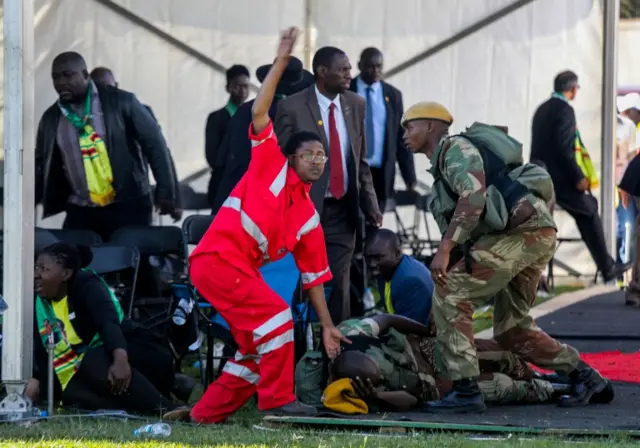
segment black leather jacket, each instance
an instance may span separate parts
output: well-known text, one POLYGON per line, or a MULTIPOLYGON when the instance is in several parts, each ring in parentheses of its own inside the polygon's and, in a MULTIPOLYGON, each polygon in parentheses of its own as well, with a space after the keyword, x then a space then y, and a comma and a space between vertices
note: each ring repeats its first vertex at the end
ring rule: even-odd
MULTIPOLYGON (((151 190, 144 160, 147 160, 157 183, 156 199, 164 199, 175 202, 178 193, 175 187, 170 155, 158 124, 145 109, 134 94, 114 88, 96 83, 101 104, 106 132, 105 141, 114 176, 113 185, 116 192, 115 202, 120 202, 138 199, 150 201, 151 190)), ((61 115, 58 105, 54 103, 43 115, 38 126, 35 154, 35 196, 36 204, 43 204, 43 219, 65 211, 71 190, 63 170, 62 157, 56 141, 58 125, 61 115)))

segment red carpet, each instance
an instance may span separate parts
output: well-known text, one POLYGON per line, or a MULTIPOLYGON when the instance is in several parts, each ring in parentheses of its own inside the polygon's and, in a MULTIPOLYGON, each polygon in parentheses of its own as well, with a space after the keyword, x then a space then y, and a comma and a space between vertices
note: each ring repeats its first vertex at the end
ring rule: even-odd
MULTIPOLYGON (((623 353, 619 351, 610 351, 612 352, 590 353, 581 353, 582 360, 597 370, 606 378, 612 381, 616 381, 634 383, 640 383, 640 352, 630 353, 623 353)), ((540 369, 533 367, 537 370, 543 373, 550 373, 540 369)))

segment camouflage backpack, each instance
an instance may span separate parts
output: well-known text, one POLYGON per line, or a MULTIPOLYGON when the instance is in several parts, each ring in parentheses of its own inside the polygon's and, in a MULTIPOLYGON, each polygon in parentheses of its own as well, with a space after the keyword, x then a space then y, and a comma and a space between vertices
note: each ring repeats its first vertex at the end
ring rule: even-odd
POLYGON ((549 175, 544 169, 536 165, 524 162, 523 157, 522 144, 508 135, 498 127, 476 122, 463 133, 445 139, 437 150, 433 161, 432 173, 434 177, 434 195, 430 208, 443 234, 451 219, 459 197, 442 177, 444 155, 454 139, 461 138, 467 140, 479 150, 483 160, 487 198, 482 220, 482 226, 485 233, 504 230, 511 211, 520 199, 530 193, 547 202, 553 197, 553 184, 549 175))

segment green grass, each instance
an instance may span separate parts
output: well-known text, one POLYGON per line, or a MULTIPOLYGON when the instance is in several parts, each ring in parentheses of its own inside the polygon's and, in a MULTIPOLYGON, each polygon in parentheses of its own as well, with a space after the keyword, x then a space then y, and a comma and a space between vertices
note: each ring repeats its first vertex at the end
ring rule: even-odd
MULTIPOLYGON (((575 446, 575 440, 510 436, 506 434, 502 437, 490 436, 501 440, 472 440, 470 434, 448 434, 440 432, 417 432, 400 435, 312 430, 289 427, 272 428, 263 426, 254 404, 250 403, 233 416, 229 425, 196 427, 172 423, 172 435, 166 438, 134 437, 132 431, 148 422, 105 419, 91 419, 65 418, 42 422, 26 427, 13 424, 0 424, 0 447, 50 447, 63 448, 80 447, 93 448, 138 447, 165 448, 185 446, 190 447, 222 447, 226 448, 245 447, 387 447, 396 445, 409 448, 429 446, 446 447, 554 447, 575 446)), ((583 447, 613 447, 638 446, 629 439, 603 439, 581 440, 583 447)), ((474 322, 474 330, 491 327, 492 319, 481 319, 474 322)), ((557 287, 556 294, 575 290, 581 287, 557 287)), ((200 396, 196 391, 193 398, 200 396)), ((537 300, 536 305, 545 301, 537 300)))
MULTIPOLYGON (((172 424, 172 435, 166 438, 140 438, 132 435, 133 430, 145 423, 114 420, 102 420, 98 421, 73 419, 40 423, 26 428, 7 424, 0 426, 0 447, 54 447, 58 448, 77 447, 95 448, 138 447, 166 448, 183 446, 192 447, 323 447, 381 447, 400 446, 408 448, 429 446, 446 447, 559 447, 576 446, 570 439, 518 437, 506 434, 502 437, 490 436, 501 440, 489 440, 485 441, 471 440, 472 435, 419 432, 400 435, 370 434, 347 432, 316 431, 292 428, 274 428, 260 427, 260 422, 252 412, 241 412, 230 425, 194 427, 172 424)), ((636 446, 632 441, 624 439, 601 439, 581 440, 584 447, 613 447, 636 446)))
MULTIPOLYGON (((568 285, 566 286, 559 286, 555 287, 554 294, 546 298, 538 297, 534 303, 534 307, 552 299, 556 296, 561 294, 578 290, 583 289, 583 286, 573 285, 568 285)), ((474 319, 473 326, 474 324, 474 334, 484 330, 492 327, 493 323, 493 319, 490 317, 488 318, 480 318, 474 319)), ((493 309, 491 307, 491 312, 493 309)))

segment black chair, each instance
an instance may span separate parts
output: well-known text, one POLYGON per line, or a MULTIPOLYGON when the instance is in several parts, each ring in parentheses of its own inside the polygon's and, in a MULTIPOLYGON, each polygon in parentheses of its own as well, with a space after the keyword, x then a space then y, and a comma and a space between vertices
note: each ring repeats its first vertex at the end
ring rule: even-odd
POLYGON ((101 245, 103 242, 101 237, 95 232, 90 230, 80 229, 75 230, 73 229, 46 229, 51 233, 59 240, 74 245, 97 246, 101 245))
POLYGON ((125 303, 128 307, 128 316, 130 317, 135 294, 140 258, 139 251, 133 246, 104 245, 100 246, 92 247, 93 258, 88 268, 93 270, 104 278, 106 283, 113 289, 117 297, 122 301, 126 297, 125 303), (129 274, 129 281, 124 281, 122 277, 129 274))
POLYGON ((185 219, 182 225, 182 234, 184 246, 184 250, 187 255, 189 251, 188 246, 191 245, 197 245, 213 222, 214 216, 210 215, 191 215, 185 219))
POLYGON ((429 212, 428 207, 430 199, 430 195, 419 195, 415 196, 415 202, 414 221, 413 225, 410 229, 408 242, 407 243, 412 252, 412 255, 417 259, 423 262, 433 255, 439 246, 440 240, 434 239, 431 234, 429 226, 428 217, 429 212), (426 239, 419 237, 423 222, 427 237, 426 239))
POLYGON ((136 293, 130 308, 130 316, 147 328, 162 326, 169 321, 174 305, 173 295, 171 289, 171 283, 183 281, 186 261, 181 229, 175 226, 130 226, 119 229, 113 233, 109 240, 108 245, 135 246, 140 255, 140 267, 136 293), (171 271, 171 279, 165 276, 159 277, 157 269, 153 267, 150 261, 150 257, 159 257, 168 264, 171 271))
POLYGON ((54 236, 52 232, 48 229, 38 228, 36 226, 34 237, 34 251, 36 255, 38 254, 47 247, 53 244, 60 242, 60 240, 54 236))
MULTIPOLYGON (((218 313, 209 302, 203 299, 192 286, 190 290, 194 291, 196 306, 197 328, 203 326, 205 332, 207 344, 206 361, 206 369, 203 367, 201 347, 198 348, 201 376, 203 384, 205 388, 212 382, 215 376, 214 365, 214 361, 219 360, 218 372, 222 370, 227 360, 233 357, 237 349, 232 336, 228 330, 214 321, 214 319, 218 313), (223 345, 222 356, 215 356, 214 351, 215 339, 222 341, 223 345)), ((185 247, 185 251, 188 252, 189 246, 197 245, 200 241, 213 221, 214 216, 208 215, 191 215, 184 220, 182 227, 183 240, 185 247)))
POLYGON ((210 207, 206 193, 199 193, 195 191, 192 187, 186 184, 181 183, 179 186, 181 198, 181 205, 183 210, 189 210, 194 211, 198 213, 202 210, 210 209, 210 207))

